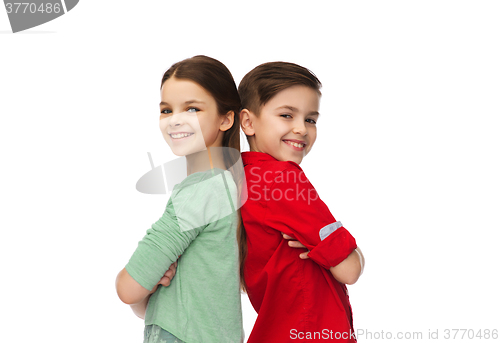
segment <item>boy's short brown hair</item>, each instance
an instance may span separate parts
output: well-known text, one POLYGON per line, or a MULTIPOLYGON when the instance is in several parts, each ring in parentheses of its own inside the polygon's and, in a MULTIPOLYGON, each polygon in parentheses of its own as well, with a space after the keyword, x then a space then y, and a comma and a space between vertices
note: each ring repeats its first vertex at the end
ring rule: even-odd
POLYGON ((321 81, 308 69, 293 63, 285 62, 268 62, 258 66, 244 76, 239 85, 238 90, 241 101, 242 109, 247 109, 258 116, 262 107, 273 97, 281 91, 292 86, 299 85, 303 85, 316 90, 320 96, 321 81))

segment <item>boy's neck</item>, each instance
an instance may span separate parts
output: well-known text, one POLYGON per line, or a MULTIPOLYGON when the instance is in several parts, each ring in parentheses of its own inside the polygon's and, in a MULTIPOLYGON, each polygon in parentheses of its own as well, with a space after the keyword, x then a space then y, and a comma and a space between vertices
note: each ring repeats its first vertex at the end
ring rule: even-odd
MULTIPOLYGON (((281 160, 268 153, 256 150, 251 147, 250 146, 250 151, 248 152, 255 152, 265 154, 272 157, 273 158, 278 161, 284 161, 282 160, 281 160)), ((298 163, 299 165, 301 164, 299 163, 298 163)))

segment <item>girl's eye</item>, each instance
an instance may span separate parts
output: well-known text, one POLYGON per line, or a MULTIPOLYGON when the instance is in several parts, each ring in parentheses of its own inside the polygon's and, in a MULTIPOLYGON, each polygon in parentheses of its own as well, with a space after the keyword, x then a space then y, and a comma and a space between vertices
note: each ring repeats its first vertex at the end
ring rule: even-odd
POLYGON ((160 113, 165 114, 170 114, 173 112, 171 110, 165 109, 160 111, 162 112, 160 113))
POLYGON ((279 116, 286 118, 291 118, 291 115, 287 114, 282 114, 279 116))
POLYGON ((313 119, 306 119, 306 122, 308 122, 312 124, 316 124, 316 121, 313 119))
POLYGON ((187 112, 190 113, 195 113, 199 111, 201 111, 197 108, 192 107, 188 108, 187 112))

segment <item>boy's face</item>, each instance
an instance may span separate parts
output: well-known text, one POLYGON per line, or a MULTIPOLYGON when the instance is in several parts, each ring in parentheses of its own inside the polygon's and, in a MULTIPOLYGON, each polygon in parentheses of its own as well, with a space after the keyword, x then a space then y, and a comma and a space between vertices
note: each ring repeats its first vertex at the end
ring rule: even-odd
POLYGON ((248 112, 252 125, 250 129, 242 122, 243 129, 249 137, 250 146, 252 151, 264 152, 281 161, 292 161, 300 165, 303 158, 311 149, 316 139, 317 131, 316 124, 319 114, 319 104, 320 96, 315 90, 306 86, 299 85, 290 87, 279 92, 264 105, 261 109, 260 116, 256 117, 253 113, 248 112))

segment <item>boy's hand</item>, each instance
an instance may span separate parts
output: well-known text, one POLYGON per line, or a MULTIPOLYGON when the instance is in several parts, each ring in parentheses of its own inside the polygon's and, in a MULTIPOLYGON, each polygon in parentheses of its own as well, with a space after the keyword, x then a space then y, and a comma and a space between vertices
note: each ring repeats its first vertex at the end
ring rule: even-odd
MULTIPOLYGON (((305 246, 294 238, 290 236, 285 234, 282 231, 282 235, 284 239, 290 240, 288 243, 289 246, 295 248, 303 248, 307 249, 305 246)), ((306 259, 310 258, 308 256, 309 249, 308 251, 303 253, 299 254, 299 257, 302 259, 306 259)))
POLYGON ((152 294, 156 291, 158 286, 161 285, 166 287, 169 286, 171 281, 175 275, 176 271, 177 263, 179 262, 175 261, 177 262, 172 263, 168 270, 166 271, 164 275, 160 280, 154 287, 150 293, 151 294, 152 294))

